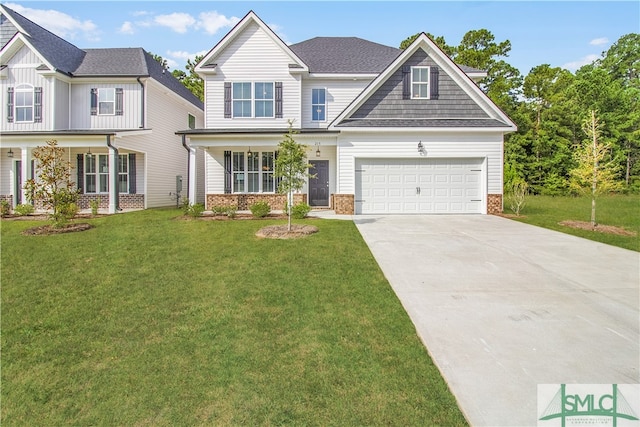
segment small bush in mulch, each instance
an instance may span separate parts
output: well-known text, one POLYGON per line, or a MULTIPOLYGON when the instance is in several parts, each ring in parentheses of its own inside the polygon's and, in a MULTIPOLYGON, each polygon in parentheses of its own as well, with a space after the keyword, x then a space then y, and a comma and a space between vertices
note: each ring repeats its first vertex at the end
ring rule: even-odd
POLYGON ((305 237, 318 232, 318 228, 310 225, 305 225, 291 224, 291 230, 288 230, 288 225, 275 225, 264 227, 256 232, 256 237, 275 239, 287 239, 305 237))
POLYGON ((86 223, 70 223, 60 227, 54 227, 49 224, 30 228, 23 231, 22 232, 23 235, 47 235, 67 233, 78 232, 87 230, 93 228, 93 225, 86 223))

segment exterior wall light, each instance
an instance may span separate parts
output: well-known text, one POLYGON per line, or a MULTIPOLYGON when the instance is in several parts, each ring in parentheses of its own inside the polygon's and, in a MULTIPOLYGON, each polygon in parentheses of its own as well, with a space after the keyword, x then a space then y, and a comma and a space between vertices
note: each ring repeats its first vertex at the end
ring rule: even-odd
POLYGON ((417 148, 419 153, 423 153, 424 151, 424 147, 421 141, 418 144, 417 148))
POLYGON ((10 148, 8 152, 7 153, 7 157, 9 158, 13 158, 14 156, 14 154, 11 148, 10 148))
POLYGON ((318 142, 316 143, 317 149, 315 153, 316 157, 320 157, 321 156, 320 147, 319 149, 320 143, 318 142))

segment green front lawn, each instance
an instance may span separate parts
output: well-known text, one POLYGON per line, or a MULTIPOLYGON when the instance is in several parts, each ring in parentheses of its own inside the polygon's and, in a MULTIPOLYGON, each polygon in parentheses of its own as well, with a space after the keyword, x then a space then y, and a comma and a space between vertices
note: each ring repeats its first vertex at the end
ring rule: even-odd
MULTIPOLYGON (((561 225, 558 223, 567 220, 582 221, 589 222, 591 217, 591 197, 570 197, 528 196, 527 204, 521 213, 521 217, 515 219, 519 221, 559 231, 592 240, 640 252, 640 195, 617 195, 598 197, 596 203, 596 219, 598 224, 621 227, 627 230, 637 232, 636 236, 623 236, 573 228, 561 225)), ((506 205, 504 213, 511 213, 506 205)))
POLYGON ((464 419, 446 385, 420 341, 410 321, 352 222, 309 219, 321 232, 301 240, 259 240, 253 235, 260 227, 278 222, 241 220, 222 222, 173 220, 178 210, 149 210, 89 220, 97 227, 85 232, 51 236, 24 236, 19 233, 36 222, 2 221, 2 369, 1 373, 2 425, 323 425, 465 425, 464 419))

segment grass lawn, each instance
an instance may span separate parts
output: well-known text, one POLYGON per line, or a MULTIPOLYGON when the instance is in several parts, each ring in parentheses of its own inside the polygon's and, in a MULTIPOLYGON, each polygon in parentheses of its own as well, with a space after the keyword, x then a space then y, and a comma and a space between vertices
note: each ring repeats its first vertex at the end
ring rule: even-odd
POLYGON ((465 421, 447 387, 416 334, 412 324, 351 221, 305 220, 319 227, 320 232, 301 240, 258 240, 254 231, 275 221, 177 221, 178 210, 148 210, 88 220, 97 227, 83 232, 49 236, 22 236, 19 231, 41 223, 18 221, 2 221, 2 319, 1 424, 9 426, 58 425, 386 425, 466 425, 465 421))
MULTIPOLYGON (((599 197, 596 202, 596 219, 599 224, 617 226, 638 233, 635 237, 601 233, 594 231, 582 230, 560 225, 558 223, 565 220, 590 221, 591 215, 591 197, 567 197, 529 196, 527 204, 521 213, 522 217, 513 219, 523 222, 555 230, 596 241, 640 252, 640 195, 617 195, 599 197)), ((505 205, 505 214, 510 212, 505 205)))

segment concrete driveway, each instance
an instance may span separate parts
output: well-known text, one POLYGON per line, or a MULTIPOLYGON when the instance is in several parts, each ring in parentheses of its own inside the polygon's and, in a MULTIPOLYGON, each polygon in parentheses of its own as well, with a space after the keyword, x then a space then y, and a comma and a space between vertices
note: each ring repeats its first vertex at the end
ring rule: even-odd
POLYGON ((538 423, 537 384, 640 384, 640 334, 639 321, 640 254, 498 217, 497 216, 354 216, 354 221, 413 322, 434 361, 439 368, 468 420, 473 426, 534 426, 538 423))

